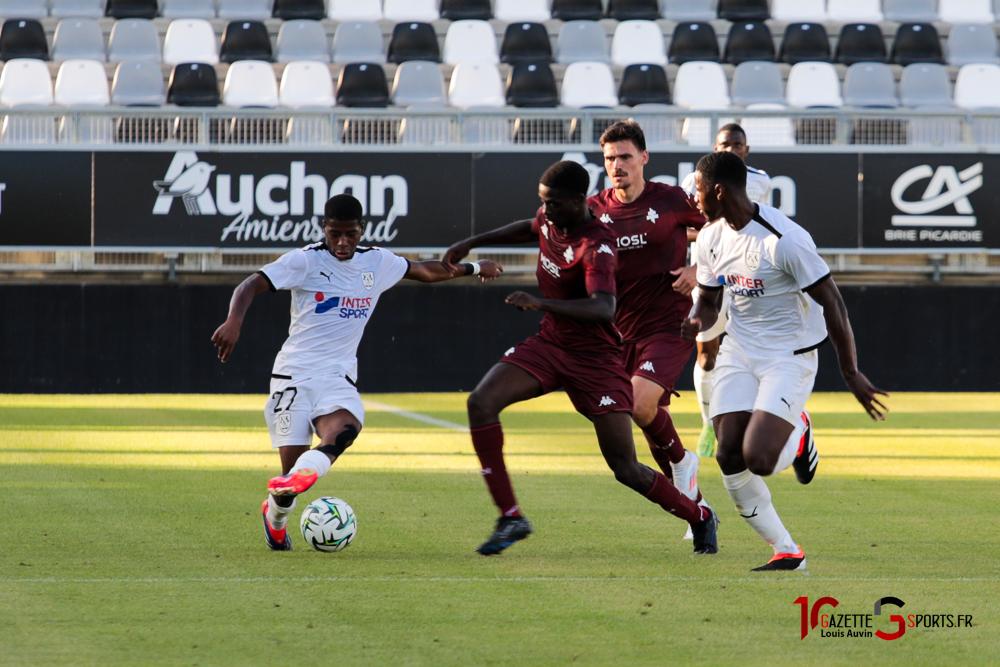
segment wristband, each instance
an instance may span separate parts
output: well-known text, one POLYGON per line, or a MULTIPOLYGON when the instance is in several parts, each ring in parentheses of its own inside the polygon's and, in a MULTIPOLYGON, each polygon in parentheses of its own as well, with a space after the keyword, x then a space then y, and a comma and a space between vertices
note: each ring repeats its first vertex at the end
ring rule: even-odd
POLYGON ((481 268, 480 264, 477 260, 477 262, 465 263, 462 265, 465 267, 466 271, 464 275, 468 276, 471 275, 479 275, 481 268))

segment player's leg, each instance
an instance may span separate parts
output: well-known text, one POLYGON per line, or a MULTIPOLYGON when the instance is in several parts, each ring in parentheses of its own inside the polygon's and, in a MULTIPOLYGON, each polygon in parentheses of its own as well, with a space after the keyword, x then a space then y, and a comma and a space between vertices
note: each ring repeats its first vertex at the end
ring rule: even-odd
POLYGON ((709 411, 712 378, 719 349, 719 337, 711 340, 697 340, 697 356, 694 371, 694 382, 696 394, 703 419, 703 426, 697 443, 696 450, 699 456, 710 457, 715 454, 716 438, 709 411))

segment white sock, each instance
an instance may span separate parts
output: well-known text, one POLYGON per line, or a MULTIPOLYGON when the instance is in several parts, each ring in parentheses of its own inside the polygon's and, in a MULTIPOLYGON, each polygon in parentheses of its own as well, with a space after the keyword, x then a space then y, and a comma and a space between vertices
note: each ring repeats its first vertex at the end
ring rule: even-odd
POLYGON ((746 470, 734 475, 723 475, 723 482, 738 512, 757 533, 774 548, 774 553, 797 553, 799 549, 780 519, 771 501, 771 494, 763 478, 746 470))
POLYGON ((324 477, 330 470, 332 463, 327 455, 315 449, 311 449, 301 455, 297 460, 288 474, 290 475, 299 470, 305 468, 315 469, 319 478, 324 477))
POLYGON ((774 469, 772 475, 776 474, 788 468, 793 462, 798 451, 798 447, 803 433, 805 429, 805 424, 799 419, 799 423, 793 431, 782 450, 774 469))
POLYGON ((710 370, 707 371, 700 367, 696 362, 693 375, 696 394, 698 399, 704 424, 710 424, 709 413, 709 408, 711 392, 711 384, 714 371, 710 370))
POLYGON ((287 507, 282 507, 277 504, 273 496, 268 496, 268 506, 267 519, 271 526, 276 530, 280 530, 285 527, 288 515, 294 510, 296 503, 296 498, 292 497, 292 503, 287 507))

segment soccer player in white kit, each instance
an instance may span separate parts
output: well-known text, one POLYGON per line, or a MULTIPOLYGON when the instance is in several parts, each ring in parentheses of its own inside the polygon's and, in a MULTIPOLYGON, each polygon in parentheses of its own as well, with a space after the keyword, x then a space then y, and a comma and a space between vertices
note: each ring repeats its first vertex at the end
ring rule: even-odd
POLYGON ((746 192, 746 166, 736 154, 722 152, 705 155, 696 167, 696 203, 711 224, 699 232, 697 261, 700 295, 681 331, 689 341, 716 323, 723 289, 732 296, 730 315, 713 379, 710 412, 718 439, 717 458, 726 488, 738 512, 775 551, 771 561, 753 571, 806 569, 805 552, 792 538, 778 516, 763 478, 793 465, 799 481, 808 484, 815 471, 817 455, 810 442, 796 436, 803 427, 800 416, 813 387, 818 363, 817 348, 829 337, 835 347, 845 383, 873 419, 883 419, 887 410, 876 395, 889 395, 873 386, 857 367, 855 344, 844 302, 809 233, 773 207, 751 202, 746 192))
POLYGON ((354 442, 364 424, 365 410, 355 384, 358 376, 356 353, 365 327, 381 295, 404 277, 423 282, 440 282, 459 275, 479 275, 483 281, 497 278, 503 268, 490 260, 462 264, 462 272, 455 274, 438 261, 411 262, 379 247, 357 247, 363 232, 363 209, 358 199, 344 193, 326 201, 323 227, 325 241, 288 252, 246 279, 234 291, 228 318, 211 337, 223 362, 227 361, 239 337, 243 319, 254 297, 265 290, 291 290, 292 294, 290 333, 275 361, 271 376, 270 395, 264 410, 273 448, 279 449, 283 474, 269 481, 269 495, 261 507, 267 544, 274 551, 292 550, 292 542, 286 530, 287 517, 295 507, 295 499, 329 471, 333 462, 354 442), (318 435, 320 443, 312 450, 313 434, 318 435))
MULTIPOLYGON (((703 428, 698 440, 696 450, 699 456, 710 457, 715 455, 716 437, 708 413, 711 391, 712 376, 719 350, 719 338, 724 333, 730 305, 729 294, 724 294, 722 307, 717 322, 710 330, 699 333, 696 339, 698 353, 694 370, 694 383, 703 419, 703 428)), ((745 131, 736 122, 724 126, 718 131, 714 148, 714 152, 732 152, 745 161, 750 151, 745 131)), ((751 201, 763 204, 769 204, 771 189, 771 180, 767 172, 747 166, 747 194, 751 201)), ((691 172, 681 183, 681 187, 693 197, 695 193, 695 173, 691 172)), ((810 418, 807 412, 803 412, 803 418, 808 425, 810 418)), ((696 254, 696 247, 692 246, 692 259, 696 254)), ((692 297, 697 300, 697 289, 692 297)))

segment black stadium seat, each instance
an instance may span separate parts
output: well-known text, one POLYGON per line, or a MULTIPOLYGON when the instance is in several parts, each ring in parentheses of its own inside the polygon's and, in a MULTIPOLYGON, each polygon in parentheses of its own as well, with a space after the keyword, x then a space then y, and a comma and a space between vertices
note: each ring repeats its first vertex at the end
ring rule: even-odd
POLYGON ((0 60, 6 61, 16 58, 31 58, 43 60, 48 60, 48 48, 44 30, 39 21, 30 19, 10 19, 5 21, 0 29, 0 60))
POLYGON ((898 28, 892 50, 891 62, 904 66, 915 63, 934 63, 943 64, 944 61, 938 34, 933 25, 929 23, 904 23, 898 28))
POLYGON ((860 62, 885 62, 888 58, 882 31, 879 26, 875 24, 854 23, 844 25, 841 30, 837 45, 835 61, 848 65, 860 62))
POLYGON ((232 21, 227 26, 223 34, 219 55, 221 62, 230 63, 240 60, 258 60, 269 61, 273 60, 272 47, 265 24, 260 21, 232 21))
POLYGON ((316 20, 321 20, 326 18, 326 12, 325 5, 323 0, 275 0, 273 7, 273 17, 285 20, 303 19, 316 20))
POLYGON ((666 73, 662 66, 653 64, 634 64, 626 67, 623 74, 619 88, 619 99, 622 104, 630 106, 641 104, 670 104, 671 101, 666 73))
POLYGON ((608 7, 608 16, 618 21, 631 20, 656 20, 660 18, 659 6, 657 0, 610 0, 608 7))
POLYGON ((492 9, 490 0, 442 0, 440 4, 440 15, 442 19, 455 20, 489 20, 492 16, 492 9))
POLYGON ((553 0, 551 10, 552 18, 565 21, 576 20, 598 20, 602 18, 603 10, 601 0, 553 0))
POLYGON ((387 53, 387 61, 391 63, 400 63, 413 60, 419 60, 441 62, 440 48, 434 28, 431 24, 419 22, 396 23, 391 37, 387 53))
POLYGON ((350 107, 387 107, 389 100, 389 91, 383 68, 379 64, 361 63, 352 63, 344 66, 340 73, 337 84, 336 98, 339 105, 350 107))
POLYGON ((768 19, 770 16, 767 0, 719 0, 718 11, 719 18, 734 21, 758 21, 768 19))
POLYGON ((809 61, 830 62, 831 56, 828 35, 823 25, 816 23, 790 23, 786 28, 782 41, 778 61, 793 64, 809 61))
POLYGON ((152 19, 157 16, 159 10, 157 0, 108 0, 106 7, 106 15, 118 19, 131 19, 135 18, 146 19, 152 19))
POLYGON ((519 23, 508 23, 501 47, 500 54, 501 62, 512 64, 528 62, 543 63, 551 63, 553 59, 552 49, 547 30, 543 24, 537 23, 519 23))
POLYGON ((681 64, 692 61, 704 61, 719 62, 720 55, 717 36, 710 22, 681 22, 675 27, 670 44, 668 57, 670 62, 676 64, 681 64))
POLYGON ((518 107, 556 107, 559 103, 559 95, 554 75, 549 65, 544 63, 522 63, 514 65, 508 78, 506 97, 507 104, 518 107))
POLYGON ((749 61, 775 61, 775 51, 772 35, 766 23, 759 22, 735 23, 731 26, 727 40, 724 61, 735 65, 749 61))
POLYGON ((176 66, 171 73, 168 85, 168 92, 167 99, 168 103, 183 106, 218 106, 221 101, 215 68, 211 64, 195 63, 184 63, 176 66))

